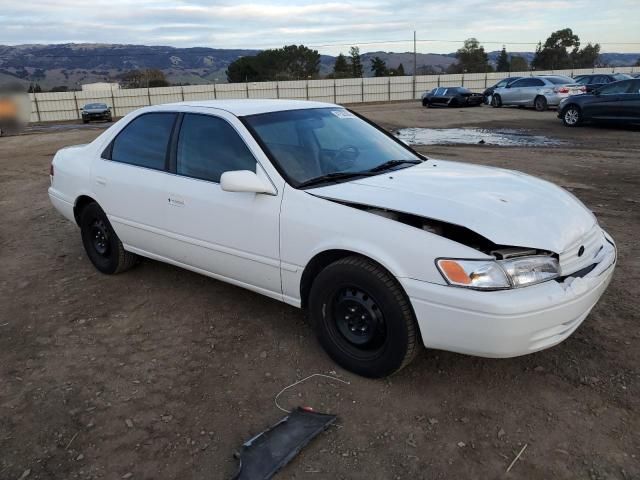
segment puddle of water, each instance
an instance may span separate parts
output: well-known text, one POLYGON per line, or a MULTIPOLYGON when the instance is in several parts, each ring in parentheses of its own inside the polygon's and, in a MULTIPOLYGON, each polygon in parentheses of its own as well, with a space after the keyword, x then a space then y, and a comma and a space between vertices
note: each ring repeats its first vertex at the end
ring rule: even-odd
POLYGON ((506 129, 496 130, 469 128, 436 129, 424 128, 406 128, 398 130, 396 134, 398 138, 409 145, 441 145, 464 144, 482 144, 502 146, 536 146, 551 147, 565 144, 565 142, 540 135, 533 135, 524 130, 512 130, 506 129))

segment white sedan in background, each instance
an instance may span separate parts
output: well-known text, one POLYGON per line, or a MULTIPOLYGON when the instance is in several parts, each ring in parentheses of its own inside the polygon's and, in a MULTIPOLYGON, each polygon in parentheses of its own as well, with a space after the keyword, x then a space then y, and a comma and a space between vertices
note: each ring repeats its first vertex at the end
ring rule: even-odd
POLYGON ((52 160, 50 196, 53 205, 66 217, 79 225, 86 254, 98 270, 107 274, 123 272, 143 256, 189 269, 306 309, 321 344, 336 362, 359 375, 378 377, 389 375, 409 364, 423 342, 426 347, 490 357, 510 357, 530 353, 558 344, 578 328, 609 284, 616 260, 615 242, 599 226, 593 214, 570 193, 550 183, 514 171, 425 158, 377 126, 338 105, 312 102, 271 100, 232 100, 177 103, 140 109, 126 116, 89 144, 61 149, 52 160))

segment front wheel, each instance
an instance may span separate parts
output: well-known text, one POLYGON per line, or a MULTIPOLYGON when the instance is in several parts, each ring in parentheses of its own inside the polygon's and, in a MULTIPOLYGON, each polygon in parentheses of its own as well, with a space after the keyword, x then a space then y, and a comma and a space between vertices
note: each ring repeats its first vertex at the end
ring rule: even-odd
POLYGON ((500 108, 502 105, 501 97, 498 95, 493 94, 491 101, 491 106, 495 108, 500 108))
POLYGON ((539 96, 535 98, 534 103, 535 110, 540 112, 542 111, 546 111, 547 109, 547 102, 546 98, 542 96, 539 96))
POLYGON ((320 343, 333 360, 344 368, 362 376, 377 378, 391 375, 411 362, 417 351, 419 340, 418 328, 409 300, 395 278, 378 264, 359 256, 350 256, 337 261, 325 268, 314 280, 309 297, 309 316, 320 343))
POLYGON ((99 271, 106 274, 114 274, 122 272, 132 267, 137 261, 138 256, 125 250, 122 243, 113 229, 106 215, 97 203, 89 203, 80 213, 80 226, 83 245, 90 260, 99 271))
POLYGON ((582 114, 579 108, 574 105, 569 105, 564 111, 562 115, 562 120, 565 126, 572 127, 578 126, 582 121, 582 114))

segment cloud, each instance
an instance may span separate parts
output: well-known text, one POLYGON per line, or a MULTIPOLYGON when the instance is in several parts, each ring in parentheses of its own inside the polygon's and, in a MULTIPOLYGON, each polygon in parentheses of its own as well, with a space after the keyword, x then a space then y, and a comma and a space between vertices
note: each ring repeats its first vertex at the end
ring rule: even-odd
MULTIPOLYGON (((205 46, 223 48, 265 48, 294 43, 313 45, 344 44, 319 48, 323 54, 346 51, 351 44, 379 42, 375 49, 389 50, 410 48, 413 30, 417 30, 419 39, 452 40, 460 42, 440 41, 420 42, 419 51, 445 53, 456 50, 465 38, 475 37, 481 40, 515 45, 522 44, 534 45, 555 30, 569 26, 585 41, 604 43, 638 41, 633 32, 640 32, 640 5, 637 0, 609 0, 604 4, 599 0, 453 0, 445 4, 420 0, 352 0, 323 2, 315 0, 138 0, 134 3, 129 0, 24 0, 0 0, 1 42, 10 44, 90 42, 185 46, 205 46)), ((640 45, 614 47, 619 51, 640 51, 640 45)), ((495 50, 500 45, 488 44, 486 49, 495 50)), ((522 50, 531 48, 520 45, 522 50)))

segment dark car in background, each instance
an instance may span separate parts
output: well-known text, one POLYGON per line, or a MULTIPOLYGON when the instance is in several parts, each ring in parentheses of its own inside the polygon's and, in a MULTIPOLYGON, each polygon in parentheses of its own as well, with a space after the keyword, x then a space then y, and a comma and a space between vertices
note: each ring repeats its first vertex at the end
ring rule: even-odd
POLYGON ((635 123, 640 124, 640 79, 629 79, 608 84, 597 89, 590 93, 568 97, 561 102, 558 109, 558 116, 566 126, 574 127, 586 122, 602 122, 635 123))
POLYGON ((110 107, 103 103, 91 103, 83 106, 81 110, 81 114, 83 123, 88 123, 91 121, 103 121, 112 122, 112 115, 110 107))
POLYGON ((630 75, 619 73, 613 74, 599 74, 579 75, 574 78, 576 84, 583 85, 586 87, 586 91, 590 92, 604 85, 618 81, 625 80, 632 78, 630 75))
POLYGON ((507 77, 501 80, 494 85, 485 89, 483 95, 484 103, 488 105, 490 104, 490 101, 494 91, 497 88, 502 88, 523 77, 519 76, 514 76, 510 77, 507 77))
POLYGON ((463 87, 437 87, 430 91, 426 92, 422 95, 422 105, 426 107, 439 106, 461 107, 466 106, 480 106, 483 102, 483 95, 478 93, 474 93, 463 87))

